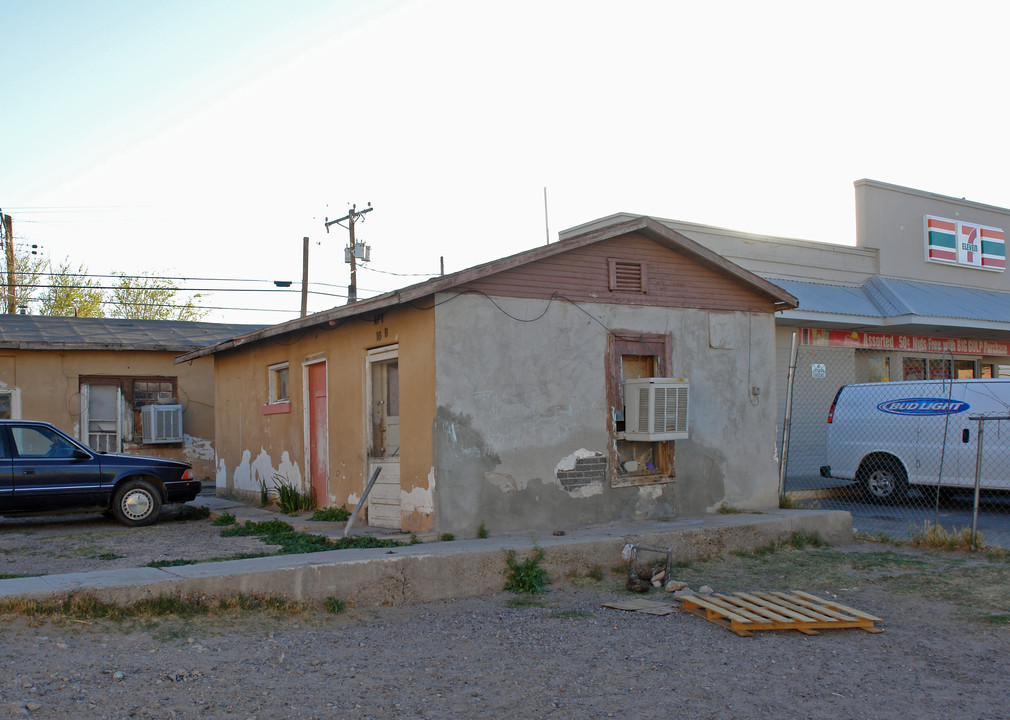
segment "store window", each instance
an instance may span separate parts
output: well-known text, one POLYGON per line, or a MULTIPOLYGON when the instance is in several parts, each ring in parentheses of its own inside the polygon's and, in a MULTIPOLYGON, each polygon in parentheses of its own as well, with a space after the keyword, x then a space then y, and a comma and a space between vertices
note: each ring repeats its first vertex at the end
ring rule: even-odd
POLYGON ((976 365, 975 361, 971 360, 954 360, 954 374, 957 379, 972 379, 976 377, 975 369, 976 365))
POLYGON ((902 361, 902 379, 907 380, 950 379, 952 368, 950 359, 930 359, 918 357, 905 357, 902 361))
POLYGON ((872 357, 867 359, 868 371, 868 382, 888 382, 890 379, 890 365, 888 356, 882 357, 872 357))

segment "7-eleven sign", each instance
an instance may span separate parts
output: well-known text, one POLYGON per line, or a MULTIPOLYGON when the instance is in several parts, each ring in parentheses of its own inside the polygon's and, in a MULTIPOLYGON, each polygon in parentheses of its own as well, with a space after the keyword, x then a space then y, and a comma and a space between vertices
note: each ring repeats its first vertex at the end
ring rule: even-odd
POLYGON ((981 267, 982 263, 981 240, 981 227, 977 225, 959 222, 957 248, 958 264, 981 267))
POLYGON ((1003 229, 984 225, 927 215, 924 220, 926 257, 927 261, 1000 272, 1005 271, 1006 262, 1005 234, 1003 229))

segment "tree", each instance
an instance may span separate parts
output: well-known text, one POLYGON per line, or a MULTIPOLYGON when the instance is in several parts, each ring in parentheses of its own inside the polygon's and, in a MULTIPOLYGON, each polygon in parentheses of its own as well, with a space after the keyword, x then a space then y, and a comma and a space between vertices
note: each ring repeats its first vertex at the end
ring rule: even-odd
POLYGON ((87 270, 81 264, 74 271, 68 258, 61 263, 55 267, 49 264, 49 285, 46 293, 38 299, 38 314, 52 316, 104 317, 103 306, 105 295, 97 281, 87 276, 87 270))
POLYGON ((119 283, 111 292, 109 317, 120 318, 196 321, 206 316, 209 311, 196 305, 195 301, 201 298, 199 294, 186 298, 179 298, 181 290, 171 279, 149 276, 133 277, 117 272, 119 283))
POLYGON ((4 313, 16 313, 21 308, 26 308, 35 296, 39 280, 46 269, 47 263, 46 259, 39 255, 34 254, 30 249, 16 249, 14 253, 14 304, 11 308, 8 286, 8 263, 5 254, 4 259, 4 275, 1 281, 3 285, 2 301, 0 301, 0 309, 4 313))

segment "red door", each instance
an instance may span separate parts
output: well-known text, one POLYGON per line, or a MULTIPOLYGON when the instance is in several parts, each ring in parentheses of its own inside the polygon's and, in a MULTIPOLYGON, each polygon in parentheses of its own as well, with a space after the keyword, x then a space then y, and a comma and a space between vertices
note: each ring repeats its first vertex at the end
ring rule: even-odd
POLYGON ((308 366, 309 418, 310 465, 311 486, 317 501, 322 508, 329 503, 328 468, 327 390, 326 371, 326 362, 318 362, 308 366))

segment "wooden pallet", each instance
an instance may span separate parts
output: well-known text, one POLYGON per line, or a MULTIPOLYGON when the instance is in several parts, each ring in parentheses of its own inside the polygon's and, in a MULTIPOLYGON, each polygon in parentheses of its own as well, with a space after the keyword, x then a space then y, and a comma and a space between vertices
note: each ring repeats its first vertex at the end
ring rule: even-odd
POLYGON ((682 596, 684 610, 722 626, 742 636, 752 636, 756 630, 793 630, 810 635, 819 634, 818 630, 856 628, 873 633, 884 632, 874 624, 883 623, 881 619, 853 608, 800 591, 786 592, 763 592, 682 596))

